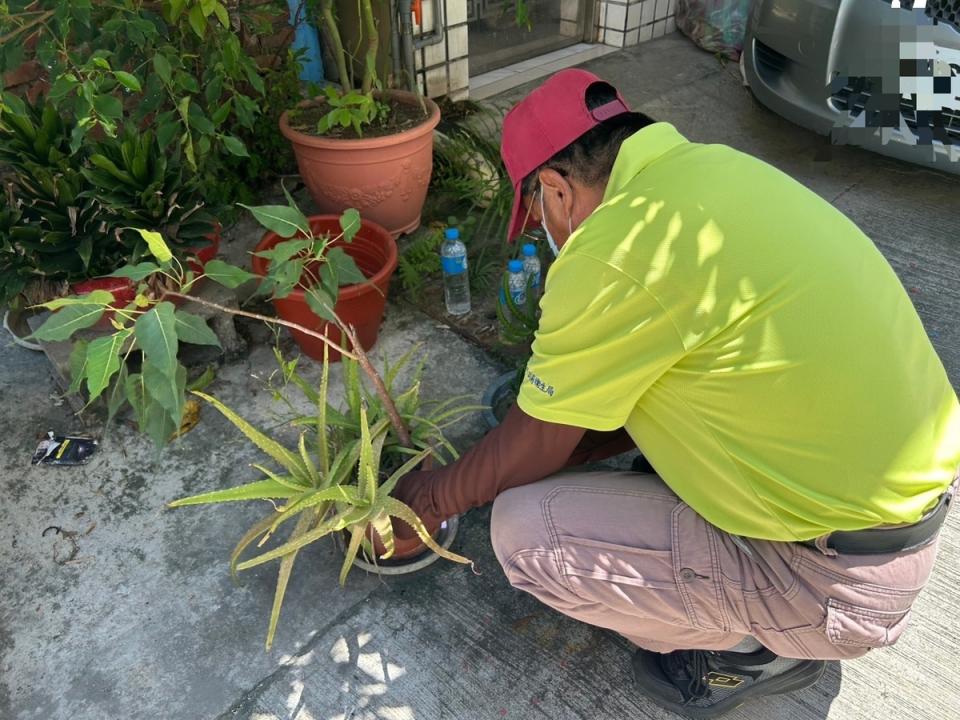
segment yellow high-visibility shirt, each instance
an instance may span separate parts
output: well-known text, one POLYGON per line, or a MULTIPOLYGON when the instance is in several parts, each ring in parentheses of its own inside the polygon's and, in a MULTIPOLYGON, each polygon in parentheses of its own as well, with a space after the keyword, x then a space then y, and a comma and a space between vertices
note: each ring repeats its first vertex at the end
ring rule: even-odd
POLYGON ((726 146, 690 143, 669 124, 656 122, 623 142, 601 204, 579 227, 564 246, 546 277, 541 320, 518 403, 526 413, 541 420, 598 430, 625 428, 676 495, 717 527, 741 536, 784 541, 808 540, 832 531, 917 521, 949 485, 960 463, 960 404, 903 286, 876 247, 848 218, 810 190, 768 164, 726 146))

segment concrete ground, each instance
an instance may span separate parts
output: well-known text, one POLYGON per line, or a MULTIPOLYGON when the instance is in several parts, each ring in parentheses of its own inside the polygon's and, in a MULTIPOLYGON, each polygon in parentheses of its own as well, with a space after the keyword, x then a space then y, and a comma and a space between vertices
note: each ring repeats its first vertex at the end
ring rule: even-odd
MULTIPOLYGON (((220 718, 306 720, 411 720, 527 718, 611 720, 674 717, 650 704, 630 688, 627 643, 605 632, 567 620, 507 586, 489 547, 487 510, 467 514, 454 548, 474 559, 481 574, 440 562, 416 577, 383 580, 354 571, 345 590, 337 587, 338 554, 330 544, 320 544, 298 558, 273 651, 265 654, 263 645, 275 574, 271 565, 248 572, 242 587, 230 583, 227 554, 259 509, 242 505, 165 511, 164 502, 186 493, 228 486, 253 477, 246 465, 257 457, 223 418, 206 410, 198 427, 158 458, 144 440, 121 426, 111 431, 97 457, 84 468, 29 468, 28 459, 39 432, 73 429, 65 407, 57 402, 46 363, 25 350, 3 343, 0 352, 0 719, 220 718), (71 541, 46 530, 52 525, 75 533, 76 556, 71 541)), ((847 148, 835 148, 825 161, 826 142, 761 108, 741 86, 735 66, 723 67, 678 34, 590 62, 587 66, 618 86, 633 104, 701 142, 724 142, 757 155, 803 181, 855 220, 879 245, 908 288, 955 385, 960 387, 960 180, 847 148)), ((939 562, 929 586, 915 606, 911 627, 897 646, 830 669, 820 684, 797 695, 760 701, 731 713, 731 719, 953 718, 960 701, 955 671, 960 641, 957 589, 960 578, 960 519, 955 512, 944 530, 939 562)), ((379 349, 391 355, 419 340, 430 354, 427 393, 480 392, 498 370, 481 352, 414 310, 391 306, 379 349)), ((211 391, 263 424, 271 423, 269 396, 260 382, 272 367, 269 348, 260 344, 246 360, 224 367, 211 391)), ((466 446, 483 432, 478 419, 458 427, 457 442, 466 446)), ((237 232, 227 249, 242 250, 252 235, 237 232)), ((504 106, 524 93, 522 88, 494 100, 504 106)))

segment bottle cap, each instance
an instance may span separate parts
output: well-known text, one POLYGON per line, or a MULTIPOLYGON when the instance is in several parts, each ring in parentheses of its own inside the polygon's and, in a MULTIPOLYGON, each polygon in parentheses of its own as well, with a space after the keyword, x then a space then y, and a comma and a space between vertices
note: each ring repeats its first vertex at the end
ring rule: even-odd
POLYGON ((459 239, 460 235, 459 229, 454 227, 446 228, 445 235, 446 240, 454 240, 459 239))
POLYGON ((523 265, 522 261, 518 259, 509 260, 508 267, 509 272, 514 273, 518 273, 523 272, 523 265))
POLYGON ((527 257, 536 256, 537 252, 536 246, 531 243, 527 243, 522 246, 522 254, 527 257))

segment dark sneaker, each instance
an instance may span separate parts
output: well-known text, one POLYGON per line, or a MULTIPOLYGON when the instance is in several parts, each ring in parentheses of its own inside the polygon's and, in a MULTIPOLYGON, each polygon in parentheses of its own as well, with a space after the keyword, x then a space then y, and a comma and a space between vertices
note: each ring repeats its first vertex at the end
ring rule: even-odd
POLYGON ((822 675, 827 664, 823 661, 781 658, 765 648, 752 653, 687 650, 661 654, 640 649, 635 654, 632 661, 635 679, 641 690, 659 705, 679 714, 698 719, 713 718, 732 710, 751 698, 794 691, 814 684, 822 675))

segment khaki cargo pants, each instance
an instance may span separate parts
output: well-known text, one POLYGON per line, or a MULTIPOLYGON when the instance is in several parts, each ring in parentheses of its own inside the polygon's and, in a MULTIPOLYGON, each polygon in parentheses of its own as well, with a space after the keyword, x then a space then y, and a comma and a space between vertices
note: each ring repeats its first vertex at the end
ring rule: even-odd
POLYGON ((683 502, 655 475, 626 472, 567 473, 503 492, 494 503, 491 527, 492 545, 510 583, 571 618, 618 632, 639 646, 659 653, 680 649, 729 650, 749 634, 778 655, 795 658, 840 659, 859 657, 870 649, 895 644, 908 622, 911 605, 928 579, 937 551, 937 541, 913 551, 895 554, 830 557, 813 548, 795 543, 735 539, 708 523, 683 502))

